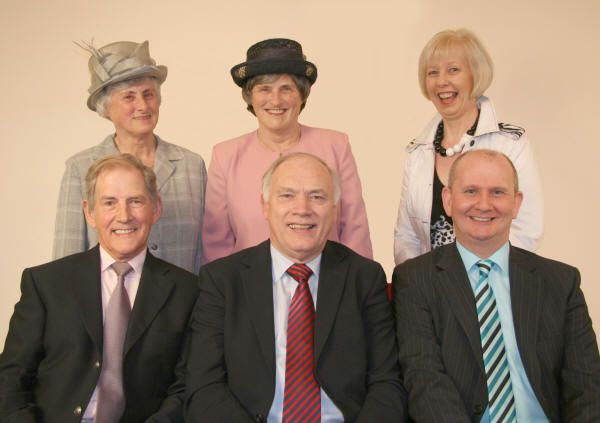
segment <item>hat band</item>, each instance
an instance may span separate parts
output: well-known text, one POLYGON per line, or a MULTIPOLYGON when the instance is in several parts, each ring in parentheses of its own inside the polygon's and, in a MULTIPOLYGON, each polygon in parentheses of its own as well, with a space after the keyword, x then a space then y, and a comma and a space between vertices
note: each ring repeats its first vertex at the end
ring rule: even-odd
POLYGON ((290 49, 274 48, 264 48, 251 55, 247 55, 247 61, 261 60, 268 59, 276 59, 280 58, 304 60, 302 53, 290 49))

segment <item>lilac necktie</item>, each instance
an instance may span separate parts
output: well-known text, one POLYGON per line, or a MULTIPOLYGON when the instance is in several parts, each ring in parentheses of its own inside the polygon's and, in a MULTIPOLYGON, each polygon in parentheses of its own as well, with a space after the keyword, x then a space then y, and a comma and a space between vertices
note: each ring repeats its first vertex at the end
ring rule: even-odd
POLYGON ((125 275, 131 271, 132 267, 127 263, 116 262, 111 265, 118 277, 117 285, 110 298, 105 311, 103 338, 103 364, 98 383, 98 397, 95 423, 117 423, 124 412, 125 402, 122 377, 123 373, 122 369, 123 349, 131 308, 129 298, 124 286, 125 275))

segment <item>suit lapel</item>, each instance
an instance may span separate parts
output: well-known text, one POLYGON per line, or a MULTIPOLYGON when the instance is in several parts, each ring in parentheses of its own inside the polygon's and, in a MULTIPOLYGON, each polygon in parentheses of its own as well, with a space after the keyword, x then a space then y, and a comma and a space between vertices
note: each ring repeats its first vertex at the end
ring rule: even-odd
POLYGON ((268 367, 273 373, 269 376, 275 377, 275 345, 273 300, 272 261, 270 251, 270 243, 266 241, 256 247, 243 261, 243 265, 240 275, 245 297, 247 301, 248 309, 248 314, 253 326, 262 352, 268 367))
POLYGON ((157 141, 157 149, 155 157, 155 162, 154 169, 157 179, 157 188, 159 192, 175 170, 175 165, 171 162, 183 159, 179 152, 174 151, 162 140, 157 136, 155 136, 157 141))
POLYGON ((315 360, 318 360, 335 321, 347 277, 348 268, 347 253, 342 250, 337 248, 335 244, 328 241, 322 255, 319 278, 315 322, 314 347, 315 345, 315 360))
POLYGON ((148 252, 147 252, 138 289, 131 314, 124 347, 124 354, 126 354, 137 341, 147 328, 161 309, 169 296, 174 287, 174 282, 168 279, 164 274, 164 269, 161 269, 158 261, 148 252))
POLYGON ((520 356, 530 382, 538 398, 543 398, 541 390, 541 376, 537 356, 537 345, 539 321, 542 310, 542 301, 544 297, 543 284, 533 262, 519 250, 511 246, 509 262, 510 290, 515 333, 520 356))
POLYGON ((68 276, 72 291, 76 299, 76 303, 79 308, 80 314, 87 332, 99 351, 101 350, 103 335, 102 310, 100 269, 100 257, 98 245, 90 250, 80 255, 80 259, 75 268, 74 274, 68 276))
POLYGON ((442 247, 434 251, 434 262, 438 271, 439 281, 439 288, 443 295, 449 303, 450 309, 457 319, 464 331, 466 335, 474 355, 481 371, 485 374, 477 313, 474 296, 465 268, 455 243, 446 247, 442 247))

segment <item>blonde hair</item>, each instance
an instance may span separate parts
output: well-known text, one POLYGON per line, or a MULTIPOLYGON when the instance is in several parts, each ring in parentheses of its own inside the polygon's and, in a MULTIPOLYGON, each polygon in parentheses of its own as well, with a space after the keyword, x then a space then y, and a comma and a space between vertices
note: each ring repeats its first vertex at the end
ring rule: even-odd
POLYGON ((493 79, 493 63, 491 58, 483 45, 472 31, 462 28, 455 30, 446 30, 439 32, 426 44, 421 53, 418 66, 418 78, 420 87, 424 96, 429 99, 427 92, 426 85, 427 68, 430 62, 436 57, 447 54, 453 48, 458 46, 464 49, 467 61, 473 77, 473 89, 471 93, 471 98, 476 99, 480 97, 490 85, 493 79))

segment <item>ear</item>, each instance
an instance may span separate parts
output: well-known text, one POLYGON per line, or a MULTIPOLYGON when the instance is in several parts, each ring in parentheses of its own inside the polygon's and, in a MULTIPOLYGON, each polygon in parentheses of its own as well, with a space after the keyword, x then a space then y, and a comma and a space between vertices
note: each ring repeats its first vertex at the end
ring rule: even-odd
POLYGON ((452 208, 452 193, 449 187, 444 187, 442 191, 442 198, 443 206, 447 216, 451 217, 453 215, 451 214, 452 208))
POLYGON ((97 228, 94 215, 93 206, 90 206, 87 200, 83 200, 82 205, 84 212, 85 218, 87 222, 91 227, 96 229, 97 228))
POLYGON ((157 198, 156 203, 153 208, 153 224, 155 224, 159 219, 162 213, 162 199, 160 195, 157 195, 157 198))
POLYGON ((523 198, 523 193, 520 191, 515 194, 515 204, 512 217, 514 220, 517 216, 521 206, 523 198))
POLYGON ((269 218, 268 217, 269 206, 268 202, 265 202, 262 193, 260 199, 261 202, 262 212, 265 219, 269 218))

